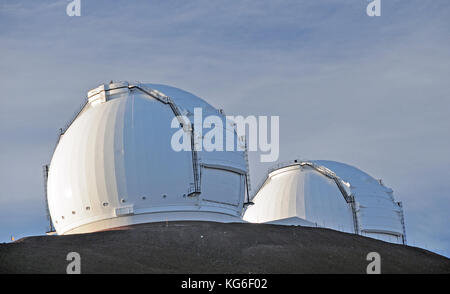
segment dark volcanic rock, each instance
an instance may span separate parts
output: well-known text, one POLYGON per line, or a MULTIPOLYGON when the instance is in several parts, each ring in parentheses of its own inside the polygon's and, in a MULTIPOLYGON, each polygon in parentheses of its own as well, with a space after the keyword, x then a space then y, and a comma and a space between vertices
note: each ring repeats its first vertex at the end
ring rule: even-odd
POLYGON ((65 273, 68 262, 65 258, 69 252, 75 251, 81 255, 81 273, 359 273, 364 274, 369 263, 366 259, 367 253, 375 251, 381 255, 381 273, 450 273, 450 259, 422 249, 388 243, 373 239, 326 229, 255 224, 228 224, 209 222, 170 222, 139 225, 118 230, 76 235, 58 236, 40 236, 23 238, 13 243, 0 244, 0 273, 65 273))

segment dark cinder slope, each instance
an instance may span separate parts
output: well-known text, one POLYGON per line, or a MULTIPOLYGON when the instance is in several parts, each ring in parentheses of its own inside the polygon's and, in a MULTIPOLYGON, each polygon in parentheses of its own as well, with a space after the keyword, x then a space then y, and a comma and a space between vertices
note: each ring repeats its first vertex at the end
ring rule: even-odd
POLYGON ((107 231, 88 234, 61 236, 41 236, 24 238, 12 243, 0 244, 0 273, 65 273, 68 262, 65 258, 71 250, 81 254, 81 273, 360 273, 365 274, 368 263, 365 258, 369 252, 376 251, 381 255, 381 273, 450 273, 450 260, 444 257, 422 249, 387 243, 377 240, 326 229, 255 224, 228 224, 209 222, 171 222, 140 225, 113 231, 107 231))

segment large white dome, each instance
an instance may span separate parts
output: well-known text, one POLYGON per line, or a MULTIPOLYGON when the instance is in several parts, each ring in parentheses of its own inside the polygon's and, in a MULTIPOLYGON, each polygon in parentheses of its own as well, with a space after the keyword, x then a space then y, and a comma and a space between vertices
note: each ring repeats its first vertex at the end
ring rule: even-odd
MULTIPOLYGON (((48 177, 48 206, 53 223, 58 234, 83 233, 140 223, 171 220, 208 220, 228 222, 239 221, 244 203, 247 167, 244 152, 174 151, 171 145, 171 137, 178 130, 170 127, 175 115, 185 115, 193 122, 194 107, 203 108, 203 117, 213 114, 225 119, 222 113, 201 99, 185 91, 164 85, 144 84, 130 84, 125 82, 102 85, 88 92, 87 103, 60 138, 51 161, 48 177)), ((192 128, 184 126, 187 132, 192 132, 192 128)), ((234 132, 235 142, 239 143, 234 132)))

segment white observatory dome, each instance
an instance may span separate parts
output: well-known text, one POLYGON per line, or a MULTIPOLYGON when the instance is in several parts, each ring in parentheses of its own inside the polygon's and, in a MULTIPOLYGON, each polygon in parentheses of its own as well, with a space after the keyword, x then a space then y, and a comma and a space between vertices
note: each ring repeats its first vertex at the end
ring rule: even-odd
POLYGON ((403 215, 403 210, 400 202, 395 202, 392 189, 384 186, 381 180, 377 180, 366 173, 350 165, 332 161, 295 161, 281 164, 272 169, 252 200, 254 205, 248 207, 244 215, 244 220, 256 223, 271 223, 275 224, 313 226, 329 228, 341 231, 358 234, 395 243, 406 244, 406 236, 403 215))
MULTIPOLYGON (((194 108, 203 108, 203 119, 209 115, 218 115, 225 122, 224 115, 200 98, 182 90, 168 86, 149 84, 132 84, 122 82, 102 85, 88 92, 87 102, 68 127, 61 135, 50 164, 47 185, 47 197, 49 210, 53 224, 58 234, 85 233, 141 223, 180 220, 205 220, 223 222, 240 222, 246 192, 247 168, 244 151, 211 152, 201 151, 174 151, 171 145, 172 135, 180 129, 170 127, 174 116, 184 115, 193 123, 194 108)), ((180 122, 185 132, 192 134, 192 126, 180 122)), ((236 145, 241 143, 234 132, 236 145)))

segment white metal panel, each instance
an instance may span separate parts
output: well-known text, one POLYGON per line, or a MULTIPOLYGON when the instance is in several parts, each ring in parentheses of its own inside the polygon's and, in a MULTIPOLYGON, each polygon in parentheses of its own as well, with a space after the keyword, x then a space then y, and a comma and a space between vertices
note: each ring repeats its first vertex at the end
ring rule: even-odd
POLYGON ((222 169, 210 168, 202 168, 202 191, 201 195, 202 199, 211 202, 222 204, 237 206, 241 205, 243 200, 241 196, 244 191, 243 175, 238 173, 222 169))
MULTIPOLYGON (((383 185, 381 180, 377 180, 366 173, 350 165, 332 161, 313 161, 316 163, 325 166, 334 172, 344 181, 350 184, 350 190, 357 203, 357 215, 361 232, 365 230, 384 232, 390 235, 395 234, 401 236, 403 233, 401 209, 394 200, 391 189, 383 185)), ((386 239, 392 239, 390 236, 386 239)), ((382 233, 375 235, 378 236, 382 233)))
MULTIPOLYGON (((193 124, 194 122, 194 117, 193 116, 195 108, 202 108, 202 125, 207 117, 211 115, 217 116, 221 118, 223 127, 221 131, 223 140, 223 150, 226 150, 225 140, 227 135, 226 120, 225 116, 202 99, 188 92, 169 86, 157 84, 145 84, 145 86, 159 91, 167 95, 172 98, 179 108, 187 112, 187 116, 193 124)), ((245 171, 246 168, 243 151, 238 151, 238 139, 235 131, 232 135, 234 150, 233 152, 213 152, 203 151, 199 152, 199 157, 201 162, 207 164, 219 164, 228 166, 245 171)), ((212 129, 207 128, 202 129, 203 136, 212 129)), ((241 148, 243 147, 241 143, 241 148)))
MULTIPOLYGON (((229 166, 237 170, 241 170, 244 174, 247 168, 246 168, 244 156, 244 151, 238 151, 238 145, 240 144, 237 135, 234 131, 231 138, 233 138, 233 151, 226 151, 226 137, 228 131, 224 128, 219 130, 222 135, 222 152, 210 152, 204 149, 203 147, 203 151, 199 152, 200 161, 205 164, 229 166)), ((203 129, 203 137, 211 129, 203 129)), ((222 117, 223 125, 226 123, 224 117, 222 117)), ((246 148, 242 147, 242 143, 240 148, 246 148)))
POLYGON ((306 212, 305 220, 318 224, 318 226, 330 228, 341 231, 354 233, 354 229, 352 211, 350 206, 345 200, 335 181, 318 172, 310 167, 304 167, 304 183, 305 188, 303 192, 305 200, 306 212))
POLYGON ((117 116, 117 112, 121 103, 124 103, 126 98, 122 98, 98 105, 94 107, 88 107, 84 112, 71 126, 60 139, 50 166, 48 185, 48 192, 49 208, 57 231, 63 231, 75 224, 94 217, 99 218, 106 218, 114 215, 110 208, 117 204, 117 195, 115 187, 115 177, 104 176, 110 171, 106 164, 114 163, 113 145, 105 144, 105 134, 115 134, 115 126, 114 121, 117 116), (102 205, 107 202, 107 206, 102 205))
POLYGON ((254 205, 249 206, 245 212, 244 216, 244 220, 251 222, 261 223, 288 218, 295 217, 305 218, 305 207, 302 193, 296 193, 300 190, 303 191, 303 179, 299 168, 295 167, 296 168, 289 168, 282 172, 272 174, 264 186, 259 191, 256 197, 253 199, 254 205))
POLYGON ((134 91, 128 100, 125 113, 124 122, 124 155, 126 184, 126 192, 118 197, 131 203, 135 203, 136 207, 157 206, 165 206, 183 203, 193 180, 192 157, 190 152, 176 152, 170 147, 172 131, 170 123, 174 116, 171 108, 167 105, 134 91))

